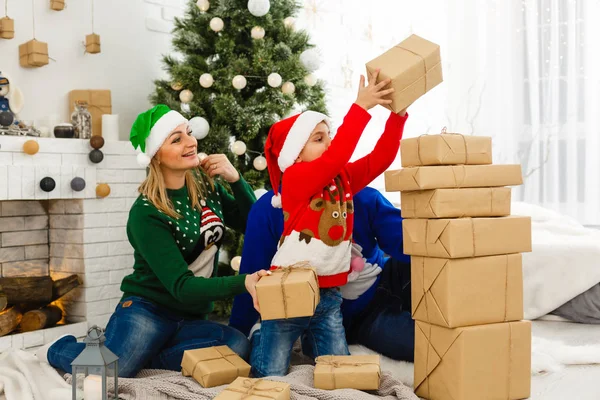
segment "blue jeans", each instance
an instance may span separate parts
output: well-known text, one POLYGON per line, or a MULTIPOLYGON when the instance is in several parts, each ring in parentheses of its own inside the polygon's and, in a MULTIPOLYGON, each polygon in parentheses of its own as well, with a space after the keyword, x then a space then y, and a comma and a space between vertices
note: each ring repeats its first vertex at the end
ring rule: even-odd
POLYGON ((320 289, 320 301, 312 317, 305 317, 262 321, 260 328, 252 336, 251 366, 253 375, 258 378, 269 376, 282 376, 286 374, 289 366, 292 349, 297 339, 301 337, 304 354, 313 358, 322 355, 349 355, 340 307, 342 300, 341 294, 338 288, 320 289))
MULTIPOLYGON (((118 357, 119 377, 135 377, 142 368, 166 369, 176 371, 181 371, 180 365, 185 350, 215 346, 226 345, 247 361, 250 350, 249 340, 241 333, 233 328, 214 322, 200 319, 192 320, 180 317, 141 297, 128 297, 119 303, 109 321, 105 332, 106 340, 105 345, 118 357)), ((85 347, 84 343, 77 343, 75 336, 67 336, 54 343, 48 350, 48 363, 67 372, 71 372, 71 363, 85 347)))
POLYGON ((411 288, 410 269, 410 264, 403 263, 390 258, 384 266, 374 297, 365 309, 350 321, 348 329, 348 342, 352 344, 357 343, 365 346, 383 355, 396 360, 414 361, 414 353, 415 324, 411 316, 411 301, 410 292, 411 288))

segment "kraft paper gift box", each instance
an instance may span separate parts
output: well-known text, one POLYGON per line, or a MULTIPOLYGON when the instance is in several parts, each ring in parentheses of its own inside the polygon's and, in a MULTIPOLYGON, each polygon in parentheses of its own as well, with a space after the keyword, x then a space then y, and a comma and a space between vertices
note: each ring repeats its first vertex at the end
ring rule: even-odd
POLYGON ((92 135, 101 136, 102 132, 102 115, 107 114, 112 114, 111 90, 73 90, 69 92, 69 111, 68 120, 71 119, 70 115, 75 109, 75 103, 78 101, 85 101, 88 105, 88 110, 92 117, 92 135))
POLYGON ((528 398, 530 394, 531 372, 531 323, 524 321, 466 327, 451 329, 416 321, 415 332, 414 386, 416 395, 429 400, 490 400, 505 399, 512 400, 528 398))
POLYGON ((263 400, 267 399, 278 400, 290 400, 290 385, 286 383, 262 379, 255 379, 239 377, 234 381, 214 399, 217 400, 263 400))
POLYGON ((437 189, 421 191, 401 192, 401 212, 403 218, 449 218, 472 217, 500 217, 510 215, 511 197, 511 188, 498 187, 494 188, 472 188, 450 189, 437 189))
POLYGON ((531 217, 510 216, 509 217, 491 218, 428 219, 406 219, 402 221, 404 253, 408 255, 445 258, 461 258, 527 252, 531 252, 531 217))
POLYGON ((315 270, 310 268, 290 267, 271 271, 271 275, 262 277, 256 285, 256 289, 260 311, 262 320, 282 319, 299 317, 312 316, 320 300, 317 276, 315 270))
POLYGON ((63 10, 65 7, 65 0, 51 0, 51 2, 50 6, 52 10, 59 11, 63 10))
POLYGON ((217 346, 213 347, 184 351, 181 365, 183 376, 191 376, 201 385, 206 388, 232 383, 238 377, 249 377, 251 367, 240 357, 227 346, 217 346))
POLYGON ((374 73, 376 69, 380 69, 377 82, 390 78, 392 83, 388 86, 396 90, 389 97, 392 101, 391 105, 386 105, 387 108, 396 113, 400 112, 426 93, 443 81, 440 49, 438 45, 416 35, 412 35, 400 43, 366 64, 368 74, 374 73))
POLYGON ((473 136, 465 136, 460 134, 445 133, 434 135, 425 135, 415 138, 403 139, 400 146, 402 167, 442 165, 457 165, 462 164, 481 165, 492 164, 492 150, 491 137, 473 136))
POLYGON ((380 359, 379 355, 358 355, 354 356, 320 356, 315 360, 316 364, 314 371, 314 388, 326 390, 342 389, 375 390, 379 389, 381 372, 380 367, 380 359))
POLYGON ((522 257, 520 253, 494 256, 457 259, 432 258, 411 256, 412 302, 412 311, 413 319, 449 328, 523 320, 523 288, 522 257))
POLYGON ((19 51, 20 65, 27 68, 32 67, 40 67, 49 64, 48 44, 44 42, 38 41, 34 39, 19 46, 19 51))
POLYGON ((433 189, 450 188, 497 187, 519 185, 523 183, 522 179, 521 164, 510 164, 504 165, 498 164, 496 165, 471 165, 449 166, 426 166, 405 168, 398 170, 385 171, 385 181, 386 191, 392 192, 397 191, 409 191, 433 189))
POLYGON ((92 54, 96 54, 101 52, 101 47, 100 36, 96 34, 88 34, 90 35, 86 35, 86 52, 92 54))
POLYGON ((13 39, 14 37, 14 20, 6 16, 2 18, 0 18, 0 38, 7 39, 13 39))

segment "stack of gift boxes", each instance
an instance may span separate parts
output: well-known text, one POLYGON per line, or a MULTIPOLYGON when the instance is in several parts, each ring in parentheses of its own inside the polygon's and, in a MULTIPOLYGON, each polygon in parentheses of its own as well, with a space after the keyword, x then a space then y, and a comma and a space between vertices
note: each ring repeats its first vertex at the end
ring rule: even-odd
POLYGON ((522 399, 530 396, 531 327, 529 322, 523 320, 523 286, 521 253, 531 251, 531 222, 529 217, 510 216, 511 188, 505 187, 522 184, 521 165, 492 165, 491 138, 442 133, 438 135, 429 135, 403 140, 401 146, 402 169, 385 173, 386 191, 400 191, 403 222, 404 252, 411 256, 412 292, 412 312, 415 322, 415 358, 414 385, 416 394, 427 399, 481 400, 486 399, 522 399))

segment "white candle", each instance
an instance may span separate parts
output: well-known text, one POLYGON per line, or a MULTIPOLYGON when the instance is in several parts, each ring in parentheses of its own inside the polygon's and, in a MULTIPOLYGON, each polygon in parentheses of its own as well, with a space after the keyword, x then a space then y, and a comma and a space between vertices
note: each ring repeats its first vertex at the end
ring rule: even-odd
POLYGON ((102 400, 102 380, 101 376, 95 375, 88 375, 84 380, 83 386, 84 396, 84 400, 102 400))
POLYGON ((105 141, 119 141, 119 114, 103 114, 102 117, 102 136, 105 141))

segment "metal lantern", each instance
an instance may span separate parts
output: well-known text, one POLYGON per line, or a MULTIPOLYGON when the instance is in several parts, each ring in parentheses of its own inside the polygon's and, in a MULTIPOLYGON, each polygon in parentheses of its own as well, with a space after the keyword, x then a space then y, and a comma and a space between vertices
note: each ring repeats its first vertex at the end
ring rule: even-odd
POLYGON ((83 372, 85 377, 84 384, 84 400, 100 400, 118 399, 118 357, 107 348, 104 344, 105 340, 104 331, 95 325, 88 330, 87 336, 84 340, 86 346, 76 359, 71 363, 72 369, 72 396, 73 400, 77 399, 77 372, 83 372), (107 379, 112 379, 114 376, 114 396, 108 397, 107 379), (93 374, 98 374, 95 380, 93 374), (99 378, 102 383, 97 383, 99 378))

